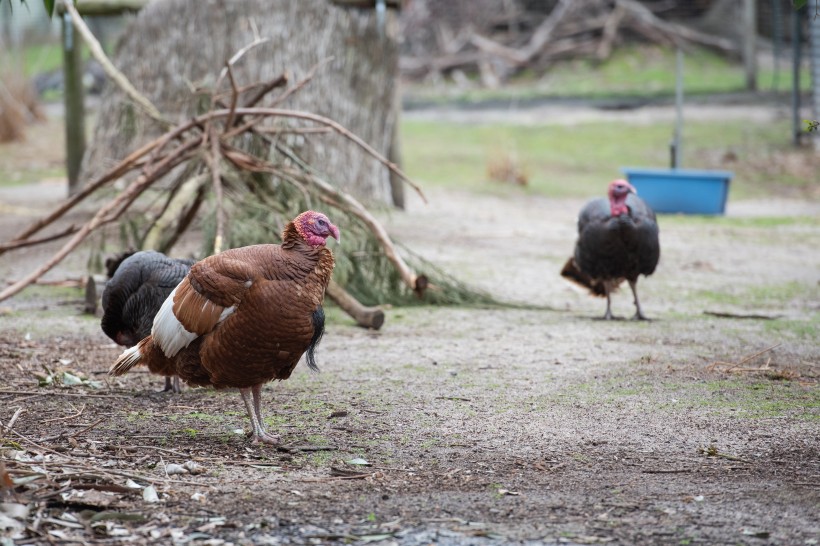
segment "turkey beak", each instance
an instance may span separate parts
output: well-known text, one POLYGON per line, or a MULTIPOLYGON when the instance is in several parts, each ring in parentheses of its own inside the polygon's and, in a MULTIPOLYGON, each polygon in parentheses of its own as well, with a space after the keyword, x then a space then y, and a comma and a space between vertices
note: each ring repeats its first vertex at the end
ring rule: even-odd
POLYGON ((331 232, 331 236, 335 238, 340 245, 341 238, 340 240, 340 232, 338 228, 334 225, 330 224, 329 228, 331 232))

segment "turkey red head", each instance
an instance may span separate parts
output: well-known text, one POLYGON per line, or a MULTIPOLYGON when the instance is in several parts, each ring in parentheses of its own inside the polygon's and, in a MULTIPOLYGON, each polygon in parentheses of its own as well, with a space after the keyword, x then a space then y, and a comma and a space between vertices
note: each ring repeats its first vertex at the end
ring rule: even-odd
POLYGON ((302 213, 293 220, 293 224, 300 235, 309 245, 316 247, 324 245, 328 237, 332 237, 340 242, 340 233, 338 228, 329 220, 327 216, 321 213, 309 210, 302 213))
POLYGON ((609 185, 608 190, 608 194, 610 202, 611 216, 619 216, 628 213, 628 208, 626 204, 627 197, 630 193, 637 194, 637 190, 625 180, 621 179, 615 179, 609 185))

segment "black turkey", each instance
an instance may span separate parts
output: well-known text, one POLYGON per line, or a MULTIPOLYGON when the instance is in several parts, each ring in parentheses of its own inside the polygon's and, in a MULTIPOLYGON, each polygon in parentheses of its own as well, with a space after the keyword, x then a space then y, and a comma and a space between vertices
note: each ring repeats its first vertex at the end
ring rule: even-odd
POLYGON ((611 294, 626 279, 633 293, 636 312, 633 319, 647 320, 641 309, 636 286, 639 275, 652 275, 660 258, 659 229, 654 211, 636 195, 636 189, 624 180, 615 180, 609 184, 608 198, 598 198, 590 201, 582 208, 578 220, 578 235, 573 258, 569 259, 560 274, 588 289, 595 295, 607 297, 607 307, 603 319, 612 319, 611 304, 611 294))
MULTIPOLYGON (((106 261, 107 272, 109 277, 102 295, 103 316, 101 322, 103 332, 118 344, 131 348, 151 333, 154 317, 167 297, 188 273, 194 260, 174 259, 159 252, 149 250, 119 255, 106 261)), ((166 377, 165 391, 181 392, 180 385, 178 377, 166 377)))

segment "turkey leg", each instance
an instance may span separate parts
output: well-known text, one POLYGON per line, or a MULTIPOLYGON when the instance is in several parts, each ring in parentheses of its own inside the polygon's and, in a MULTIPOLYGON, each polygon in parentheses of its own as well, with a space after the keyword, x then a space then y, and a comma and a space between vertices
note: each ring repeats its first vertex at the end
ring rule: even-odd
POLYGON ((629 285, 632 291, 634 298, 634 303, 636 308, 636 312, 632 319, 639 320, 649 320, 642 312, 638 297, 636 285, 637 285, 637 280, 629 280, 629 285))
POLYGON ((613 316, 611 312, 611 292, 609 282, 605 281, 604 280, 603 284, 605 292, 607 303, 606 311, 604 317, 603 315, 603 320, 613 320, 613 316))
POLYGON ((273 445, 279 444, 280 440, 278 436, 272 435, 265 431, 261 414, 261 394, 262 384, 257 384, 250 388, 241 388, 240 391, 247 411, 251 420, 253 430, 252 435, 252 439, 253 443, 265 443, 273 445))
POLYGON ((165 387, 163 390, 163 392, 181 393, 181 389, 180 380, 178 376, 173 376, 173 380, 170 376, 166 376, 165 381, 165 387))

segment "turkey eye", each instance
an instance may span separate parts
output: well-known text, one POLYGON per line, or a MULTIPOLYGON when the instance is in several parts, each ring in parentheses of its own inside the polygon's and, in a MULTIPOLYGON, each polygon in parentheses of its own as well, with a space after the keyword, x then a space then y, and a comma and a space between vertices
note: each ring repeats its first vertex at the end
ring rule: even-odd
POLYGON ((324 220, 320 219, 317 222, 319 226, 320 226, 324 227, 326 224, 324 220))

